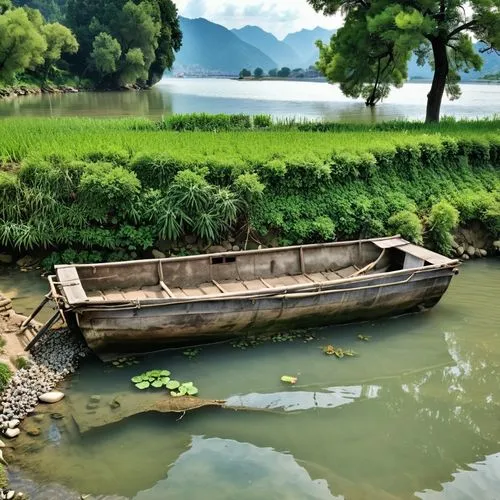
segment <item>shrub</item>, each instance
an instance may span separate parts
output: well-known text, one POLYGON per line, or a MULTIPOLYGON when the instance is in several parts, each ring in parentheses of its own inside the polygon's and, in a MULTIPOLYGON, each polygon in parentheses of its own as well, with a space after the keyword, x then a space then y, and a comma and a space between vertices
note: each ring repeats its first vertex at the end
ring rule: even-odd
POLYGON ((236 179, 235 184, 236 191, 239 192, 243 199, 249 203, 261 197, 263 193, 265 188, 264 184, 260 182, 258 174, 254 173, 246 173, 241 175, 236 179))
POLYGON ((434 247, 444 255, 450 255, 452 251, 452 230, 457 226, 459 219, 459 213, 457 209, 452 206, 449 202, 443 200, 433 206, 428 219, 429 231, 429 238, 432 242, 434 247))
POLYGON ((270 128, 272 125, 272 117, 269 115, 261 114, 259 115, 255 115, 253 118, 253 123, 254 127, 259 129, 266 128, 270 128))
POLYGON ((332 219, 326 216, 320 216, 315 219, 312 223, 311 227, 312 231, 312 235, 314 238, 318 238, 323 241, 327 241, 335 239, 335 224, 332 219))
POLYGON ((0 362, 0 391, 3 391, 6 387, 12 376, 12 374, 8 366, 4 363, 0 362))
POLYGON ((235 129, 239 130, 244 129, 249 129, 253 126, 252 125, 251 119, 249 115, 239 114, 235 114, 237 115, 230 115, 229 117, 230 125, 231 129, 235 129))
POLYGON ((140 188, 140 183, 135 174, 121 167, 117 167, 107 163, 95 163, 87 166, 83 174, 78 187, 78 201, 86 207, 90 216, 95 220, 103 220, 108 214, 126 212, 131 206, 136 195, 138 195, 140 188))
POLYGON ((404 238, 416 244, 422 244, 423 240, 422 236, 423 232, 423 225, 422 223, 416 214, 407 210, 403 210, 395 214, 389 218, 388 223, 389 228, 393 234, 399 234, 404 238))

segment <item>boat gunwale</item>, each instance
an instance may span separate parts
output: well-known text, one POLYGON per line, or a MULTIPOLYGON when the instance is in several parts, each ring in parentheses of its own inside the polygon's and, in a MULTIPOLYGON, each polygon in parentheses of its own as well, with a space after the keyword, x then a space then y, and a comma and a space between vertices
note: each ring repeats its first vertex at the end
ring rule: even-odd
POLYGON ((180 262, 193 260, 203 260, 209 258, 215 258, 225 256, 240 256, 256 254, 275 253, 285 251, 309 248, 315 249, 320 248, 327 248, 345 246, 356 244, 384 241, 401 238, 400 234, 392 236, 368 239, 352 240, 348 241, 324 243, 304 245, 300 245, 281 247, 275 247, 263 249, 221 252, 208 254, 201 254, 189 256, 171 257, 152 259, 143 259, 119 262, 100 263, 90 264, 62 264, 54 266, 55 270, 67 268, 88 268, 111 267, 118 267, 132 265, 163 262, 180 262))
POLYGON ((114 301, 93 301, 89 298, 87 301, 70 304, 65 300, 70 307, 78 312, 91 311, 122 310, 144 308, 151 308, 184 304, 217 302, 228 300, 259 300, 269 298, 275 299, 298 298, 304 298, 326 294, 354 292, 363 289, 387 287, 410 283, 415 275, 435 271, 455 268, 459 264, 459 260, 450 260, 449 264, 431 265, 373 274, 333 281, 304 285, 296 285, 271 289, 266 288, 245 292, 232 292, 219 295, 164 298, 137 299, 114 301), (365 281, 380 279, 387 276, 394 277, 410 274, 407 280, 383 283, 354 288, 336 288, 336 286, 348 283, 361 283, 365 281), (292 288, 298 291, 295 293, 288 293, 292 288))

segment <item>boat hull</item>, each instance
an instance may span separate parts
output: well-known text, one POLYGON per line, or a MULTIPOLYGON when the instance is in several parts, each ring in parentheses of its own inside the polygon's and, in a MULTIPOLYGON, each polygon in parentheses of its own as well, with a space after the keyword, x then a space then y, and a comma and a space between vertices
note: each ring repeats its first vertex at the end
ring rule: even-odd
POLYGON ((264 334, 287 329, 321 326, 330 324, 356 322, 430 308, 437 304, 447 289, 454 274, 452 266, 415 272, 402 272, 391 275, 368 277, 361 281, 344 283, 311 293, 282 294, 278 296, 211 298, 201 301, 184 301, 145 306, 116 308, 97 307, 76 309, 78 324, 90 348, 103 358, 108 358, 118 354, 146 352, 179 346, 207 343, 251 333, 264 334))

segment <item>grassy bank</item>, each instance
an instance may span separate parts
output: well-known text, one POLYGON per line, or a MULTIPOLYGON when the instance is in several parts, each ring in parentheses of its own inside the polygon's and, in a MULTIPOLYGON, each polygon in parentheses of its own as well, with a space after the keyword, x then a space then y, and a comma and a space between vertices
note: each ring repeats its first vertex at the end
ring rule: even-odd
POLYGON ((417 123, 392 122, 374 126, 295 122, 269 123, 265 118, 196 116, 177 116, 158 123, 143 119, 110 120, 74 119, 8 119, 0 122, 0 245, 23 250, 43 248, 60 250, 48 262, 131 258, 149 251, 160 240, 183 240, 186 235, 206 243, 217 243, 231 235, 247 235, 249 231, 260 241, 286 244, 384 235, 399 232, 417 242, 424 241, 445 253, 450 251, 449 233, 454 224, 480 220, 494 238, 500 232, 500 121, 450 122, 429 126, 417 123))

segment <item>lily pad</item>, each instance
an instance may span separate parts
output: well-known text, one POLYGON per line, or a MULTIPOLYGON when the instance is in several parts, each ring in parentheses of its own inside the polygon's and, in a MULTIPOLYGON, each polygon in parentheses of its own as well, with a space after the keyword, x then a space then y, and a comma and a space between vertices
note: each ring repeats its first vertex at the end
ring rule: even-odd
POLYGON ((171 391, 171 393, 170 393, 172 397, 180 397, 181 395, 181 394, 175 391, 171 391))
POLYGON ((142 390, 146 389, 150 387, 150 383, 147 381, 143 381, 141 382, 135 384, 135 385, 138 389, 142 390))
POLYGON ((163 377, 169 377, 171 374, 171 372, 167 370, 163 370, 160 372, 160 376, 163 377))
POLYGON ((281 377, 281 381, 286 383, 295 384, 298 380, 298 378, 296 377, 290 376, 286 376, 286 375, 281 377))
POLYGON ((164 377, 160 379, 163 385, 167 386, 168 382, 169 384, 170 378, 168 377, 164 377))
POLYGON ((156 388, 160 388, 164 385, 163 384, 162 380, 158 379, 151 383, 152 387, 156 388))
POLYGON ((340 348, 338 348, 335 352, 335 356, 338 358, 343 358, 344 356, 344 351, 340 348))
POLYGON ((131 381, 136 384, 137 383, 139 383, 143 381, 143 376, 136 376, 132 378, 131 381))
POLYGON ((187 394, 191 396, 198 394, 198 389, 196 387, 192 386, 187 389, 187 394))
POLYGON ((176 380, 170 380, 166 385, 167 389, 172 390, 178 389, 180 387, 180 383, 176 380))
POLYGON ((193 387, 193 382, 185 382, 181 384, 183 386, 187 388, 193 387))
POLYGON ((372 336, 367 336, 360 334, 359 333, 358 338, 359 340, 364 341, 370 341, 371 337, 372 336))
POLYGON ((178 390, 179 394, 182 395, 186 395, 188 391, 188 387, 187 389, 186 387, 181 385, 178 390))

